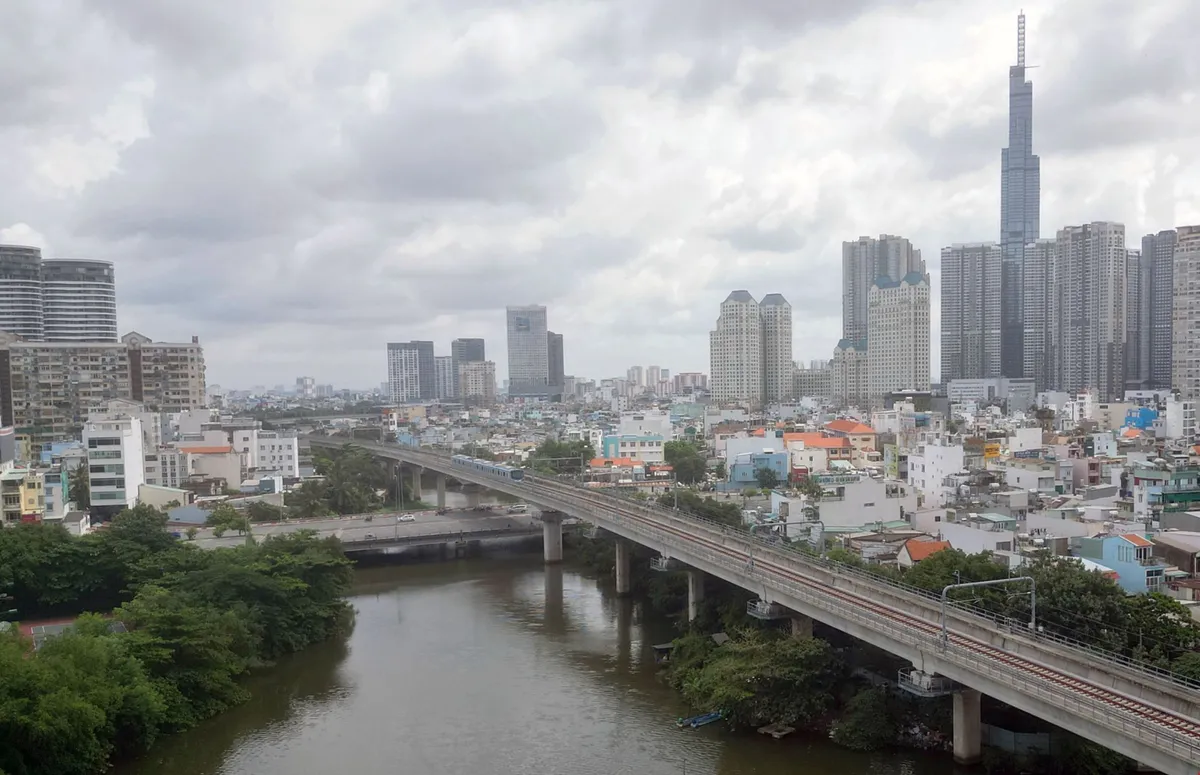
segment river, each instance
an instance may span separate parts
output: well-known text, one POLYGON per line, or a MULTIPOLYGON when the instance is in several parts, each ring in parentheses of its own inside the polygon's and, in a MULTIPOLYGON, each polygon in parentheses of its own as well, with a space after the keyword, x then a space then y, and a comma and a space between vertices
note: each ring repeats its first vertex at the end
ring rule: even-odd
POLYGON ((354 631, 345 641, 321 644, 251 678, 252 700, 185 734, 164 739, 145 757, 117 768, 118 775, 328 775, 621 775, 794 775, 950 775, 953 768, 946 755, 860 754, 840 749, 823 740, 798 736, 778 741, 751 734, 732 734, 715 725, 695 731, 679 731, 673 721, 686 712, 675 693, 658 679, 650 645, 672 638, 671 622, 643 614, 639 605, 607 595, 594 580, 566 568, 544 568, 539 558, 493 558, 450 563, 395 566, 358 570, 352 600, 358 614, 354 631))

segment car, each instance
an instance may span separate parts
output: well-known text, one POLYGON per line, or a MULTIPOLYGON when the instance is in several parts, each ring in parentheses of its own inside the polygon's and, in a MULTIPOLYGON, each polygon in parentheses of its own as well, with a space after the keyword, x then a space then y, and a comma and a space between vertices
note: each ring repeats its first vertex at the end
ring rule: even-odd
POLYGON ((403 522, 415 522, 415 516, 411 514, 404 514, 398 518, 398 521, 403 522))
POLYGON ((367 540, 374 540, 376 537, 374 533, 368 532, 365 536, 366 541, 367 540))

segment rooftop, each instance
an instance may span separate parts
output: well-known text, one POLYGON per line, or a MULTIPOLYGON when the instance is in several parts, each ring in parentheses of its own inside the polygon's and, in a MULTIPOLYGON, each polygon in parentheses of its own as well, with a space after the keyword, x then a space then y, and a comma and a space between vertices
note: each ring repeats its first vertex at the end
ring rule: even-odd
POLYGON ((905 542, 905 546, 912 561, 919 562, 940 551, 952 548, 950 542, 945 540, 939 541, 922 540, 918 538, 912 538, 905 542))

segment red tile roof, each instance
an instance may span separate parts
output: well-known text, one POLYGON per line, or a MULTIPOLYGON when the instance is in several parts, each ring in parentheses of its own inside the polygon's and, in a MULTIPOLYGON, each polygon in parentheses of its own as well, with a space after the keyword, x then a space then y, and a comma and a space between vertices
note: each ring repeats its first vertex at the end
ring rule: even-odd
POLYGON ((858 435, 875 434, 874 429, 869 426, 853 420, 844 419, 840 419, 829 422, 824 427, 831 432, 858 435))
POLYGON ((919 562, 940 551, 952 548, 950 541, 935 541, 921 540, 914 538, 909 540, 904 544, 907 550, 910 558, 913 562, 919 562))
POLYGON ((188 453, 199 454, 223 454, 231 452, 234 448, 230 445, 215 445, 213 446, 180 446, 181 450, 188 453))
POLYGON ((591 466, 595 468, 598 467, 635 467, 643 465, 640 462, 632 458, 610 458, 598 457, 591 460, 591 466))
POLYGON ((1120 536, 1135 546, 1142 547, 1148 547, 1153 546, 1153 543, 1142 536, 1135 534, 1125 534, 1120 536))

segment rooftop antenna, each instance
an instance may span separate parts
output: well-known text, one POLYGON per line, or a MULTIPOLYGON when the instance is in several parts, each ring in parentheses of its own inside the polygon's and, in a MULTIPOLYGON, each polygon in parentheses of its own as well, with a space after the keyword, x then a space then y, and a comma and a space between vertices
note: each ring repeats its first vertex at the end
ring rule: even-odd
POLYGON ((1019 14, 1018 19, 1017 57, 1017 67, 1025 67, 1025 16, 1022 8, 1019 14))

